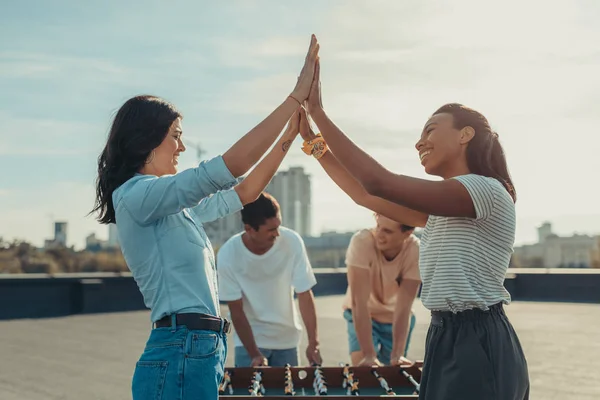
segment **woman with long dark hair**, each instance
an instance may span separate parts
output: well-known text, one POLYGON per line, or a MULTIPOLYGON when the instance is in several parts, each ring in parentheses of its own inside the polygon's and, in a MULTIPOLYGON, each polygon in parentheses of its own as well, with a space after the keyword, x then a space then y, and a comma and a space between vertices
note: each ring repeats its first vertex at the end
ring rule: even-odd
POLYGON ((423 305, 431 311, 432 318, 426 340, 425 356, 419 399, 433 400, 480 399, 493 400, 521 400, 529 398, 529 383, 527 363, 518 338, 504 311, 511 299, 503 284, 513 249, 515 230, 515 209, 516 193, 498 137, 482 114, 461 104, 447 104, 436 110, 426 123, 416 146, 422 164, 428 174, 442 177, 441 181, 431 181, 392 173, 377 162, 350 140, 325 113, 321 99, 320 66, 317 60, 315 79, 306 105, 312 118, 321 131, 322 136, 307 137, 304 146, 306 152, 321 160, 330 149, 333 156, 322 162, 327 171, 342 188, 367 207, 403 224, 425 228, 421 239, 419 268, 423 284, 421 298, 423 305))
POLYGON ((303 68, 293 91, 272 113, 222 155, 203 162, 198 166, 177 173, 178 155, 185 150, 182 138, 182 115, 173 105, 155 96, 137 96, 127 101, 115 115, 106 145, 99 158, 95 211, 101 224, 116 223, 123 255, 149 309, 153 327, 143 353, 136 365, 132 383, 133 399, 216 399, 226 357, 226 337, 230 323, 220 316, 213 249, 203 228, 203 224, 233 213, 258 198, 273 176, 298 132, 299 105, 307 99, 313 78, 319 46, 313 34, 303 68), (289 125, 275 146, 240 184, 237 179, 248 171, 263 155, 278 137, 288 120, 289 125))

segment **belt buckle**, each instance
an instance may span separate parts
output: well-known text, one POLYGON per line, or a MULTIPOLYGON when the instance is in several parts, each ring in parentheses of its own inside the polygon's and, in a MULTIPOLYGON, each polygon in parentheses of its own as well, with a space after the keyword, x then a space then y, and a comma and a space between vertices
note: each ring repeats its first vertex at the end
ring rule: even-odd
POLYGON ((231 325, 230 321, 225 318, 223 318, 223 331, 225 334, 229 334, 231 331, 231 325))

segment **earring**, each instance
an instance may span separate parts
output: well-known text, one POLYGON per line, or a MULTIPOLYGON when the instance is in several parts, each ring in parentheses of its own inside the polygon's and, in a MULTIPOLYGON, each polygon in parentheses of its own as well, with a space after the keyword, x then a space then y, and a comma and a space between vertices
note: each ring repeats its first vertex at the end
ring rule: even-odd
POLYGON ((150 154, 149 158, 146 160, 145 164, 150 164, 153 160, 155 155, 155 151, 153 150, 150 154))

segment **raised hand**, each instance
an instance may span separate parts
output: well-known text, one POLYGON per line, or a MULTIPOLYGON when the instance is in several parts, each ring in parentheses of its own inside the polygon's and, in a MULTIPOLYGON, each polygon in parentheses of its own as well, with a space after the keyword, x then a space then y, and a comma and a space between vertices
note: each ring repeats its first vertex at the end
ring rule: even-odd
POLYGON ((315 66, 318 59, 319 45, 315 35, 312 35, 310 45, 306 56, 304 65, 300 73, 296 86, 290 96, 301 104, 308 98, 315 73, 315 66))
POLYGON ((298 107, 291 117, 284 133, 286 135, 295 137, 300 131, 301 117, 301 113, 302 107, 298 107))
POLYGON ((320 69, 320 62, 318 58, 317 58, 315 67, 315 71, 312 83, 307 102, 308 111, 313 112, 319 109, 323 109, 322 99, 321 94, 320 69))
POLYGON ((313 139, 317 136, 313 131, 310 125, 306 111, 302 106, 300 109, 300 120, 299 131, 301 136, 303 140, 308 141, 313 139))

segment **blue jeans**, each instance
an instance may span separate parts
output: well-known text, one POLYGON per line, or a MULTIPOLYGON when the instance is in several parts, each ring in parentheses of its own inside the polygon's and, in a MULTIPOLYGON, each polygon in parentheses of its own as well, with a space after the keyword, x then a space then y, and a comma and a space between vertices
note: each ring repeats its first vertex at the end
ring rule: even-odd
POLYGON ((178 326, 174 329, 170 327, 158 328, 152 330, 143 353, 136 365, 132 381, 132 394, 134 400, 180 400, 195 399, 218 400, 218 387, 222 379, 227 352, 226 334, 205 330, 189 330, 184 326, 178 326))
MULTIPOLYGON (((387 365, 390 363, 391 354, 393 343, 393 324, 382 323, 372 320, 372 337, 378 360, 387 365)), ((361 351, 360 345, 357 338, 351 310, 346 309, 343 314, 344 318, 347 322, 347 329, 350 353, 358 351, 361 351)), ((415 314, 411 313, 410 325, 405 347, 404 356, 406 356, 409 347, 411 336, 416 320, 415 314)))
MULTIPOLYGON (((265 358, 267 358, 269 366, 277 366, 281 367, 289 364, 292 366, 299 366, 298 352, 298 348, 284 349, 271 349, 259 348, 260 351, 265 358)), ((251 364, 251 358, 244 346, 236 346, 234 350, 235 360, 235 367, 249 367, 251 364)))

